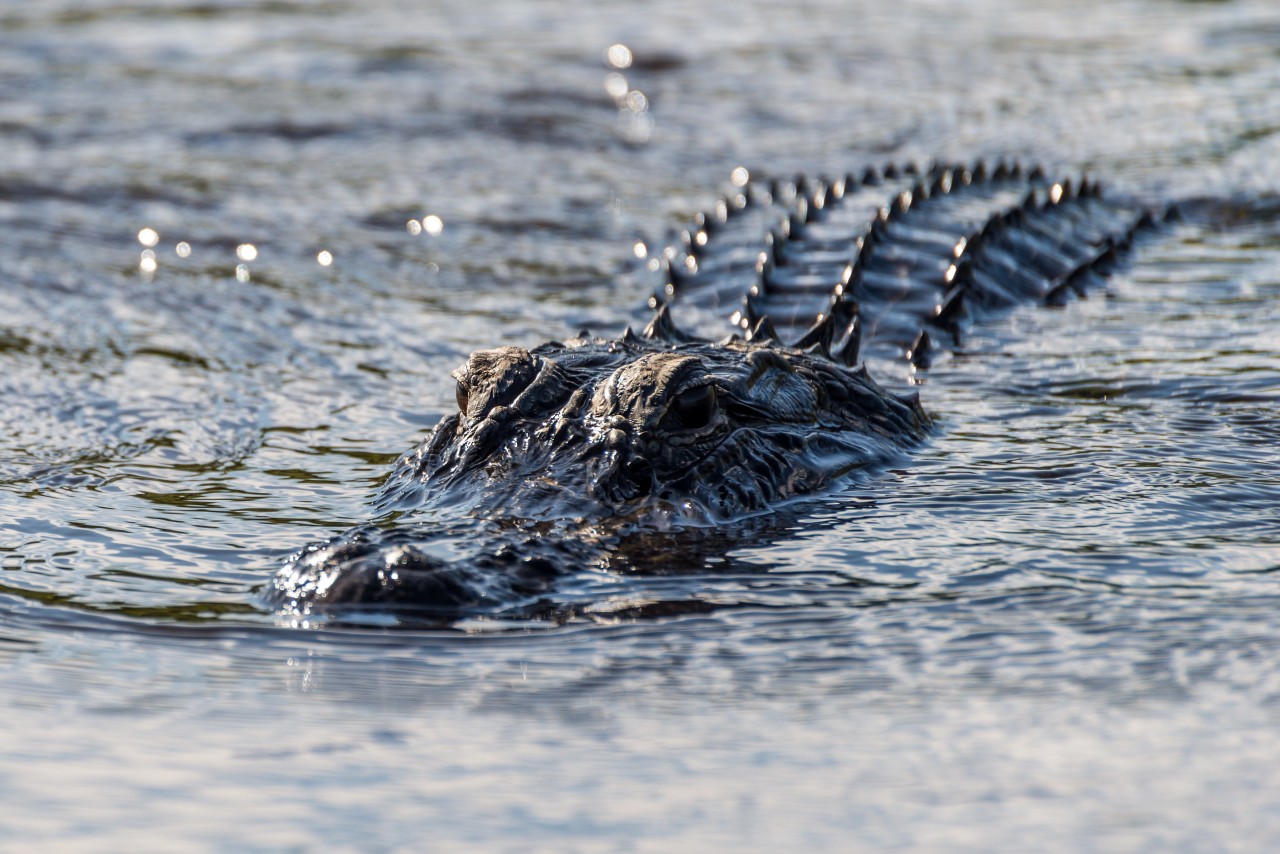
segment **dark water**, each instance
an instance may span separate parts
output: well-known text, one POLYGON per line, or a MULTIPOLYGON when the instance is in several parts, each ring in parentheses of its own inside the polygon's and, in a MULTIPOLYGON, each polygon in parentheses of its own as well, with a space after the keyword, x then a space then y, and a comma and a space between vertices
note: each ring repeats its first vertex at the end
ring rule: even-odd
POLYGON ((1256 197, 1280 189, 1280 10, 1271 2, 779 4, 516 4, 31 2, 0 7, 0 721, 0 843, 92 850, 188 848, 526 850, 859 849, 1262 850, 1280 840, 1280 620, 1280 217, 1255 212, 1223 227, 1183 224, 1144 244, 1104 296, 1054 311, 1027 308, 977 329, 965 352, 940 361, 921 390, 943 430, 906 466, 812 503, 768 542, 744 541, 701 576, 600 577, 598 613, 566 625, 423 632, 291 625, 260 608, 254 594, 292 549, 361 521, 388 466, 453 404, 450 371, 474 347, 537 343, 581 328, 613 333, 641 307, 631 245, 656 245, 726 188, 731 169, 834 172, 893 159, 1016 157, 1093 175, 1143 198, 1256 197), (695 588, 718 611, 638 622, 615 614, 695 588), (604 51, 629 44, 635 61, 611 81, 604 51))

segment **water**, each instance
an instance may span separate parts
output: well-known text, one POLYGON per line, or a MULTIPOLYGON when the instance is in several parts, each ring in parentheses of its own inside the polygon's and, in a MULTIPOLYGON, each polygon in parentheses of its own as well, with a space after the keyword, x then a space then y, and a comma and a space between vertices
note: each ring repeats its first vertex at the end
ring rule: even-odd
POLYGON ((955 849, 1256 850, 1280 840, 1276 576, 1280 566, 1280 219, 1256 214, 1223 229, 1186 224, 1143 246, 1108 294, 1056 310, 1026 308, 977 329, 964 353, 940 361, 921 390, 942 431, 905 466, 808 505, 763 543, 749 538, 695 576, 606 578, 602 612, 567 625, 443 632, 293 627, 260 608, 254 594, 292 549, 363 520, 385 471, 452 403, 451 371, 472 348, 615 330, 644 304, 629 270, 632 243, 659 244, 725 188, 731 170, 836 172, 890 159, 1024 157, 1150 198, 1257 196, 1280 187, 1280 12, 1269 2, 1002 3, 746 4, 458 4, 9 2, 0 12, 0 652, 0 842, 75 850, 270 849, 955 849), (626 608, 694 587, 717 609, 676 618, 631 620, 626 608), (621 42, 636 54, 614 99, 604 50, 621 42), (405 224, 434 214, 443 226, 411 235, 405 224))

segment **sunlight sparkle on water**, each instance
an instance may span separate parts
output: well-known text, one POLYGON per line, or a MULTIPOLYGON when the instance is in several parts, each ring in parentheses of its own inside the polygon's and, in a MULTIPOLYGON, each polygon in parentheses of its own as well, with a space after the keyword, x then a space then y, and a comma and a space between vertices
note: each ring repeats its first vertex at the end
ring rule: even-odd
POLYGON ((258 255, 258 250, 253 244, 245 243, 238 246, 236 250, 236 255, 241 261, 250 262, 255 260, 258 255))
POLYGON ((137 239, 144 247, 153 247, 158 243, 159 237, 158 233, 153 229, 149 227, 144 227, 137 233, 137 239))
POLYGON ((640 90, 632 90, 626 94, 625 104, 626 108, 637 113, 646 111, 648 108, 648 99, 640 90))
POLYGON ((605 61, 611 67, 620 69, 624 69, 630 67, 633 61, 633 55, 630 49, 625 45, 619 43, 611 46, 605 51, 605 61))
POLYGON ((316 259, 319 264, 324 267, 328 267, 332 265, 334 259, 332 253, 327 250, 322 250, 317 253, 316 259))
POLYGON ((612 72, 606 75, 604 84, 607 94, 617 102, 621 102, 626 96, 629 90, 629 85, 624 75, 616 72, 612 72))
POLYGON ((431 214, 424 217, 422 221, 422 228, 429 236, 437 236, 442 233, 444 225, 443 220, 437 215, 431 214))
POLYGON ((175 249, 175 253, 181 258, 186 258, 190 256, 191 252, 191 247, 189 243, 183 241, 176 244, 175 249))

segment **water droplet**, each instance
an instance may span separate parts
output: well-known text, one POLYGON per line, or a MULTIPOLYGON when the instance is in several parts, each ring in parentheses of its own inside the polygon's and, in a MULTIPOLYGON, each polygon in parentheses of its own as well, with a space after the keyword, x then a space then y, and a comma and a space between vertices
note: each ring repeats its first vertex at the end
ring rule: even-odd
POLYGON ((411 219, 406 224, 406 229, 409 234, 415 236, 421 234, 422 230, 422 225, 417 219, 411 219))
POLYGON ((238 246, 236 250, 236 254, 239 259, 243 261, 248 262, 255 260, 258 255, 258 249, 252 244, 246 243, 238 246))
POLYGON ((159 234, 153 229, 149 227, 144 227, 138 232, 137 237, 138 241, 144 246, 149 247, 153 247, 159 242, 159 234))
POLYGON ((191 245, 184 241, 176 244, 175 249, 175 253, 181 258, 186 258, 190 256, 191 252, 191 245))
POLYGON ((235 269, 235 276, 237 280, 242 283, 248 282, 250 279, 250 272, 248 266, 245 264, 238 264, 235 269))
POLYGON ((748 171, 745 167, 739 166, 733 169, 730 176, 732 184, 737 187, 743 187, 748 183, 750 176, 748 171))
POLYGON ((644 242, 638 240, 633 247, 634 256, 638 259, 642 259, 646 257, 647 253, 647 248, 644 242))
POLYGON ((326 250, 321 250, 316 257, 318 263, 324 267, 328 267, 332 265, 334 259, 332 253, 326 250))
POLYGON ((441 234, 444 226, 443 220, 437 215, 431 214, 423 218, 422 222, 422 226, 428 235, 435 236, 441 234))

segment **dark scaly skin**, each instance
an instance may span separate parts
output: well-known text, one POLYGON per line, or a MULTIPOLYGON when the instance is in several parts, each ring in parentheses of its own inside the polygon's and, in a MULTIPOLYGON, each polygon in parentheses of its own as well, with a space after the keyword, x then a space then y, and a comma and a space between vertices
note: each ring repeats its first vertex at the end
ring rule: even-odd
POLYGON ((776 345, 741 341, 676 343, 627 335, 620 339, 579 339, 543 345, 531 351, 513 347, 476 352, 457 373, 461 412, 443 420, 426 442, 397 466, 379 501, 382 510, 467 505, 469 512, 542 519, 585 516, 648 514, 694 524, 711 524, 759 511, 797 495, 809 494, 858 467, 883 462, 924 437, 929 423, 917 400, 888 394, 862 371, 841 366, 824 357, 776 345))
POLYGON ((534 615, 555 609, 539 599, 559 578, 583 567, 604 565, 635 529, 669 530, 732 521, 819 490, 859 468, 883 465, 926 436, 930 423, 915 397, 898 397, 879 387, 862 371, 773 343, 667 342, 627 335, 618 340, 576 339, 527 350, 511 347, 474 353, 458 372, 460 412, 444 418, 421 446, 400 461, 378 499, 380 512, 424 516, 431 523, 385 530, 368 525, 294 556, 267 592, 271 603, 292 612, 406 610, 444 620, 474 614, 534 615))
MULTIPOLYGON (((958 341, 967 323, 1020 301, 1058 304, 1100 282, 1138 231, 1153 221, 1141 205, 1103 201, 1095 183, 1050 183, 1038 170, 981 166, 873 171, 831 182, 775 182, 766 190, 750 188, 699 218, 697 236, 686 235, 684 260, 665 265, 668 286, 652 302, 659 311, 641 337, 628 330, 618 339, 580 337, 527 350, 513 347, 477 351, 457 371, 459 412, 443 419, 421 446, 400 461, 376 501, 381 525, 364 525, 293 555, 265 593, 269 604, 288 615, 385 613, 447 623, 465 616, 541 616, 571 613, 581 605, 557 600, 556 589, 574 573, 653 571, 653 537, 671 533, 689 555, 721 553, 733 541, 707 532, 769 528, 751 521, 866 470, 881 468, 927 437, 931 423, 914 394, 899 397, 870 379, 861 359, 907 359, 917 372, 928 367, 939 337, 958 341), (725 294, 743 294, 731 319, 741 333, 717 342, 683 333, 672 323, 670 301, 694 318, 724 315, 725 294), (759 244, 758 224, 786 209, 786 219, 759 244), (814 301, 819 320, 804 328, 802 299, 814 301), (870 208, 862 198, 883 198, 887 203, 870 208), (779 329, 794 333, 786 346, 779 329)), ((674 553, 657 562, 664 569, 681 563, 674 553)))

